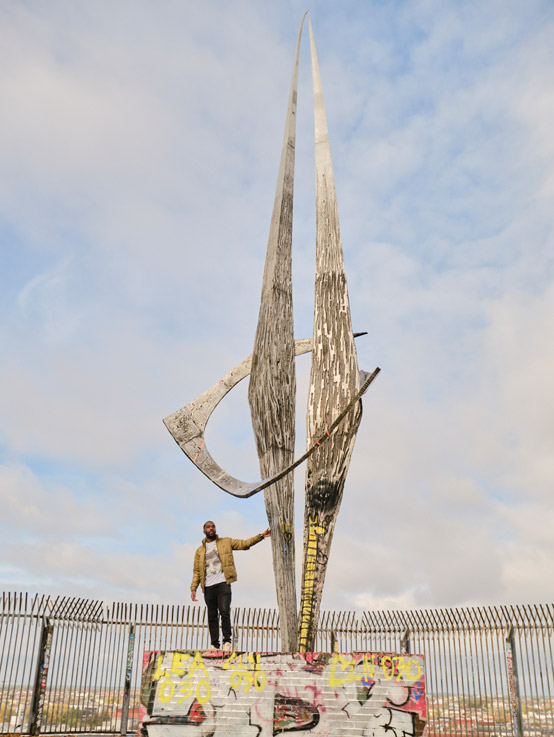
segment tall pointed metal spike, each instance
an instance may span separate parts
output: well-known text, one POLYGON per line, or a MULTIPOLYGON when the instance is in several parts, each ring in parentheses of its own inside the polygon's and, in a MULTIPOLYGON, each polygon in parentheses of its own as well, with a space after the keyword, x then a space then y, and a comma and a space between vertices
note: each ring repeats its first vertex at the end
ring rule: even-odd
MULTIPOLYGON (((290 465, 294 458, 296 385, 292 290, 292 228, 298 68, 303 18, 299 30, 292 76, 279 171, 266 255, 259 316, 252 358, 252 365, 248 395, 261 472, 265 478, 290 465)), ((296 609, 294 534, 294 477, 289 474, 265 490, 266 511, 270 525, 276 590, 280 612, 283 648, 295 652, 297 624, 296 609)))
MULTIPOLYGON (((360 390, 360 380, 351 322, 334 179, 325 108, 313 32, 309 22, 314 103, 316 212, 316 271, 314 305, 314 325, 312 359, 307 417, 308 444, 332 424, 341 411, 350 404, 360 390)), ((304 542, 299 635, 299 650, 308 652, 313 648, 329 552, 356 433, 361 416, 361 403, 355 402, 353 408, 333 435, 307 462, 304 542)))

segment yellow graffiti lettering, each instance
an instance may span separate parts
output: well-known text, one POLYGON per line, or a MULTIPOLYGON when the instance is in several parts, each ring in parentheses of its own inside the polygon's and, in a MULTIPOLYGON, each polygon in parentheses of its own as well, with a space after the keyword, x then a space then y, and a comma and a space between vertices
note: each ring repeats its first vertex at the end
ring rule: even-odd
POLYGON ((409 681, 415 681, 419 680, 422 674, 421 664, 416 660, 412 658, 408 659, 404 657, 395 658, 398 671, 397 682, 404 678, 409 681), (415 675, 412 674, 412 667, 415 666, 415 675))
POLYGON ((168 703, 174 698, 177 688, 177 696, 176 701, 179 704, 188 699, 196 697, 196 699, 200 704, 204 704, 208 702, 211 695, 211 689, 208 679, 203 679, 198 682, 195 689, 191 678, 187 678, 175 683, 168 678, 159 682, 157 693, 157 698, 163 703, 168 703))
MULTIPOLYGON (((165 668, 162 668, 165 657, 165 653, 161 653, 157 656, 155 673, 153 675, 153 681, 158 680, 161 678, 170 678, 172 674, 180 676, 185 675, 186 671, 185 662, 190 659, 190 653, 174 652, 171 655, 171 665, 169 669, 165 668)), ((194 665, 198 660, 199 655, 201 663, 201 654, 197 653, 193 666, 189 674, 190 675, 198 665, 194 665)))
POLYGON ((318 542, 318 536, 326 532, 325 528, 317 524, 317 517, 310 517, 308 527, 308 539, 304 570, 303 589, 302 593, 303 599, 302 611, 300 612, 301 622, 299 637, 299 650, 304 652, 307 640, 312 611, 313 590, 315 582, 315 576, 318 542))
POLYGON ((175 686, 172 681, 168 677, 158 684, 157 696, 159 700, 163 703, 167 703, 171 701, 174 695, 175 691, 175 686))
POLYGON ((231 668, 231 664, 232 660, 236 657, 236 653, 232 653, 227 660, 224 659, 222 664, 222 668, 223 670, 227 670, 231 668))
POLYGON ((368 660, 366 655, 363 655, 362 658, 363 676, 363 680, 366 682, 375 678, 375 655, 371 655, 371 664, 368 660))
POLYGON ((392 680, 394 676, 395 672, 395 668, 394 659, 390 655, 386 655, 381 658, 381 665, 384 676, 386 680, 392 680))
POLYGON ((362 679, 362 675, 355 672, 356 661, 353 659, 349 660, 344 658, 339 654, 333 656, 333 657, 329 679, 329 684, 333 687, 341 685, 347 682, 354 682, 362 679), (343 677, 337 676, 336 671, 337 665, 340 661, 342 674, 347 670, 347 674, 343 677))
POLYGON ((162 669, 162 666, 164 658, 164 653, 160 653, 157 657, 156 664, 156 668, 153 677, 153 681, 157 680, 163 675, 167 675, 166 671, 162 669))
POLYGON ((239 689, 242 685, 245 693, 248 693, 252 685, 258 691, 263 691, 265 688, 267 680, 264 671, 247 672, 235 671, 230 676, 230 686, 234 689, 239 689))
POLYGON ((243 687, 246 694, 253 685, 256 690, 261 691, 265 688, 267 680, 265 674, 260 667, 260 658, 259 654, 241 654, 238 658, 234 652, 233 655, 223 662, 222 668, 226 670, 232 670, 229 676, 229 683, 232 689, 238 689, 243 687))
POLYGON ((197 651, 188 672, 188 676, 190 679, 196 670, 201 670, 204 674, 207 679, 209 677, 208 673, 204 664, 203 661, 201 652, 197 651))
POLYGON ((243 681, 243 673, 239 671, 235 671, 230 674, 229 682, 231 687, 234 689, 239 689, 243 681))
POLYGON ((239 659, 239 663, 237 667, 243 670, 248 670, 250 667, 250 662, 248 659, 248 655, 244 653, 242 654, 241 654, 239 659))
POLYGON ((181 680, 178 684, 179 690, 179 695, 177 699, 177 703, 182 703, 186 699, 193 697, 193 684, 191 679, 181 680))
MULTIPOLYGON (((236 670, 247 670, 249 667, 249 663, 244 661, 243 660, 243 656, 242 652, 238 657, 234 651, 233 653, 228 659, 223 662, 222 668, 227 670, 232 668, 236 670)), ((249 658, 252 658, 252 663, 254 662, 252 657, 249 653, 249 658)))
POLYGON ((185 675, 186 670, 184 663, 191 658, 189 653, 174 652, 172 658, 171 672, 177 675, 185 675))
POLYGON ((198 682, 196 689, 196 699, 201 703, 206 703, 210 697, 209 675, 203 662, 201 652, 197 651, 192 662, 188 665, 191 656, 187 653, 172 652, 171 666, 169 670, 162 668, 164 657, 163 653, 158 656, 153 680, 158 680, 157 696, 162 703, 168 703, 174 698, 177 687, 177 703, 182 703, 185 699, 194 697, 193 674, 199 670, 205 677, 198 682), (176 683, 172 680, 172 676, 185 676, 176 683))
POLYGON ((197 701, 201 704, 205 704, 210 700, 211 692, 209 681, 207 679, 203 679, 198 682, 196 690, 196 695, 197 701), (202 693, 202 688, 204 688, 204 693, 202 693))
POLYGON ((329 683, 332 687, 340 685, 346 681, 346 678, 342 678, 340 679, 336 677, 336 669, 339 659, 344 662, 340 655, 334 655, 333 657, 330 675, 329 678, 329 683))

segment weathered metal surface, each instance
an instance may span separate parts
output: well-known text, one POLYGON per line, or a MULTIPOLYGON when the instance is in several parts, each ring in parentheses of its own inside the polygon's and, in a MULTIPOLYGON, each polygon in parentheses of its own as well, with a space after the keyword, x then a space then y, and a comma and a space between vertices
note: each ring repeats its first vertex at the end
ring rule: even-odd
MULTIPOLYGON (((292 237, 297 91, 299 52, 304 16, 299 29, 292 75, 281 157, 267 248, 258 321, 254 343, 248 395, 262 478, 272 477, 294 461, 296 385, 292 287, 292 237)), ((264 489, 265 505, 271 533, 275 586, 281 621, 283 648, 291 653, 297 650, 297 616, 295 570, 294 509, 294 475, 289 473, 264 489)))
MULTIPOLYGON (((183 452, 195 465, 206 476, 221 489, 234 496, 246 497, 251 496, 275 481, 273 477, 260 482, 241 481, 225 471, 214 459, 206 447, 204 433, 211 415, 226 394, 249 374, 252 363, 252 355, 248 357, 216 383, 187 405, 164 419, 164 424, 167 428, 183 452)), ((312 351, 312 342, 310 338, 295 341, 295 352, 297 356, 312 351)))
POLYGON ((506 657, 510 696, 510 707, 512 718, 512 723, 513 737, 523 737, 522 715, 520 689, 519 683, 517 657, 515 649, 515 643, 513 626, 510 624, 506 637, 506 657))
POLYGON ((127 734, 129 710, 131 697, 131 683, 133 668, 135 644, 135 623, 129 624, 129 634, 126 666, 121 719, 120 735, 124 736, 127 734))
MULTIPOLYGON (((162 420, 169 431, 188 458, 196 465, 198 469, 220 488, 230 494, 240 497, 247 497, 264 489, 276 480, 274 476, 259 482, 244 482, 232 476, 213 459, 206 446, 204 435, 208 420, 218 404, 233 387, 250 373, 252 356, 249 356, 215 384, 186 406, 162 420)), ((295 340, 295 354, 300 355, 311 351, 312 339, 295 340)))
MULTIPOLYGON (((314 39, 310 22, 310 39, 314 102, 316 201, 316 266, 313 345, 307 417, 307 447, 311 445, 314 437, 331 424, 344 407, 348 406, 360 390, 360 378, 352 329, 332 163, 323 96, 314 39)), ((313 651, 322 593, 333 534, 356 434, 361 418, 361 403, 356 404, 332 437, 307 460, 303 563, 299 631, 299 651, 313 651)))
MULTIPOLYGON (((210 416, 221 399, 242 379, 249 374, 251 361, 251 355, 195 400, 173 414, 164 419, 164 423, 187 457, 214 483, 221 489, 234 496, 246 498, 256 494, 286 475, 308 459, 333 433, 356 402, 360 399, 379 372, 379 367, 369 375, 365 372, 360 372, 364 382, 359 392, 335 420, 315 441, 306 451, 289 466, 267 479, 255 482, 244 482, 232 476, 218 465, 207 449, 204 437, 205 429, 210 416)), ((296 356, 311 351, 311 339, 295 340, 296 356)))
POLYGON ((39 651, 31 703, 30 726, 29 731, 31 735, 38 735, 40 731, 40 726, 43 714, 46 688, 50 661, 50 656, 53 634, 53 626, 48 619, 45 618, 42 623, 39 644, 39 651))

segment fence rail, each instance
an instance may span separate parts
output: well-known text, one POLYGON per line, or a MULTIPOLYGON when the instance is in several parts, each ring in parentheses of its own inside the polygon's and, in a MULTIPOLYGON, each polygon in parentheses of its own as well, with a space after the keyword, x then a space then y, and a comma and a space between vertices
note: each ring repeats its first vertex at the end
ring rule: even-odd
MULTIPOLYGON (((34 596, 18 593, 4 593, 0 601, 0 734, 53 734, 89 732, 126 734, 137 730, 140 714, 140 683, 145 650, 206 649, 210 642, 204 606, 113 603, 65 597, 34 596)), ((399 611, 345 612, 322 612, 315 647, 320 652, 399 652, 425 655, 429 737, 476 735, 528 737, 554 735, 554 604, 399 611)), ((274 609, 235 609, 233 613, 233 645, 239 651, 280 652, 279 616, 274 609)))

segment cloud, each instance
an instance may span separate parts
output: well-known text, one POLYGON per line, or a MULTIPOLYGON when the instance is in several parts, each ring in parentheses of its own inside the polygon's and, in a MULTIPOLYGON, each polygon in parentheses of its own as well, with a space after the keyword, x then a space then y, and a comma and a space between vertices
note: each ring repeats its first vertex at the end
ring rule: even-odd
POLYGON ((45 536, 51 539, 58 539, 73 535, 111 536, 115 531, 109 517, 99 510, 95 510, 84 500, 79 501, 67 488, 53 484, 47 489, 40 478, 26 467, 16 464, 0 465, 0 497, 2 501, 2 523, 5 539, 21 533, 32 540, 45 536), (68 520, 72 522, 68 528, 68 520))
MULTIPOLYGON (((173 550, 172 554, 158 556, 120 553, 116 555, 95 550, 89 546, 73 542, 63 542, 41 543, 14 550, 14 545, 4 543, 0 545, 3 558, 14 561, 11 578, 18 577, 20 586, 30 580, 36 589, 50 591, 55 587, 55 592, 67 595, 73 593, 90 598, 100 596, 110 601, 134 601, 147 600, 155 603, 188 598, 189 586, 183 580, 181 569, 185 556, 180 550, 173 550)), ((194 554, 190 546, 185 549, 187 561, 194 554)))
MULTIPOLYGON (((3 585, 138 601, 174 601, 187 594, 192 557, 204 519, 214 517, 226 534, 246 538, 263 527, 263 499, 237 500, 212 487, 180 453, 160 420, 198 395, 251 352, 297 26, 303 11, 297 3, 260 5, 245 0, 238 5, 171 3, 155 14, 147 3, 27 5, 2 8, 0 91, 6 103, 0 126, 0 245, 2 256, 0 392, 1 496, 8 535, 3 541, 3 585)), ((383 368, 364 400, 364 413, 333 544, 324 597, 325 608, 437 606, 545 599, 545 574, 554 562, 549 536, 553 422, 549 404, 554 304, 553 194, 552 13, 548 3, 333 4, 319 0, 311 11, 326 99, 354 327, 370 332, 357 343, 361 368, 383 368)), ((294 236, 296 330, 300 338, 311 333, 313 281, 313 173, 311 95, 306 44, 301 57, 294 236)), ((209 425, 208 441, 215 458, 241 479, 259 476, 244 385, 224 400, 209 425)), ((240 557, 236 605, 273 607, 275 599, 268 546, 240 557)), ((299 362, 298 447, 302 451, 307 359, 299 362)), ((297 474, 297 533, 303 524, 303 477, 297 474)))

